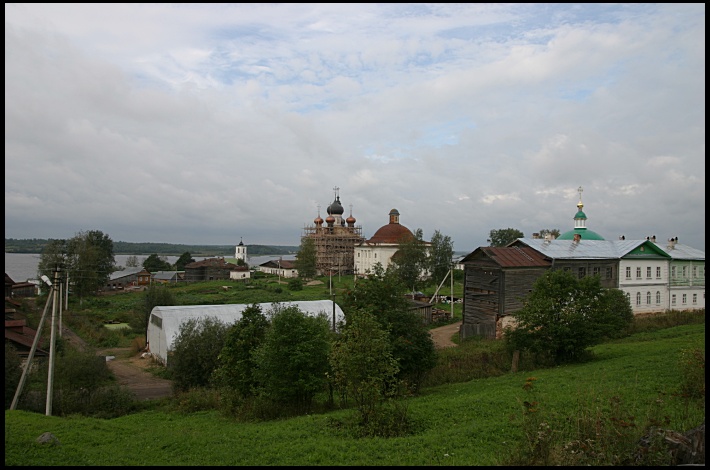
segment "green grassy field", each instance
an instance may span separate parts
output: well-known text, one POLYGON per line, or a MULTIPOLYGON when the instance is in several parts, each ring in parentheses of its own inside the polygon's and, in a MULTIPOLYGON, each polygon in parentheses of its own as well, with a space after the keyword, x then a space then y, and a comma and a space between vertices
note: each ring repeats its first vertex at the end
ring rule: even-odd
POLYGON ((594 358, 586 363, 529 372, 522 372, 423 388, 421 395, 404 401, 416 426, 414 434, 395 438, 354 438, 337 425, 349 416, 350 409, 261 423, 234 422, 213 411, 182 413, 153 409, 110 420, 74 416, 54 417, 19 410, 5 412, 5 466, 110 465, 146 466, 153 465, 436 465, 509 465, 520 455, 535 456, 537 463, 573 464, 594 462, 594 453, 605 455, 601 465, 614 462, 612 454, 640 437, 646 426, 654 424, 684 432, 699 425, 705 419, 704 396, 692 398, 682 392, 687 369, 683 364, 689 350, 702 351, 704 376, 705 322, 644 332, 593 347, 594 358), (38 444, 36 439, 47 431, 58 438, 57 444, 38 444))

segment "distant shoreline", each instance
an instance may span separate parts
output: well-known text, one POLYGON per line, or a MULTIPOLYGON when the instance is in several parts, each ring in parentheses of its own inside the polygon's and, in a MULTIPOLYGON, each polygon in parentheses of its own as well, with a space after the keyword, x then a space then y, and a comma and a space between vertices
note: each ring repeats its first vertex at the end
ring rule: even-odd
MULTIPOLYGON (((162 243, 140 243, 113 241, 114 254, 139 255, 148 255, 153 254, 169 256, 179 256, 186 252, 193 256, 204 257, 212 257, 216 256, 233 257, 236 245, 193 245, 162 243)), ((44 248, 51 240, 47 239, 11 239, 5 238, 5 253, 41 254, 44 248)), ((296 246, 266 245, 246 244, 248 256, 288 255, 297 253, 300 247, 296 246)))

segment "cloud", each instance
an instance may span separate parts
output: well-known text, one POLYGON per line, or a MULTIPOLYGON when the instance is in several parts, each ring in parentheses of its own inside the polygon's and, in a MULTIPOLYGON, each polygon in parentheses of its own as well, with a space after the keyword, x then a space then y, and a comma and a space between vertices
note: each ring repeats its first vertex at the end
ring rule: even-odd
POLYGON ((679 236, 683 242, 704 251, 705 165, 705 4, 86 4, 5 4, 5 233, 11 238, 68 238, 82 230, 101 230, 114 240, 199 244, 299 244, 302 228, 331 203, 337 190, 345 209, 356 217, 367 238, 388 221, 389 209, 398 208, 404 225, 429 237, 437 230, 453 239, 456 251, 470 251, 485 244, 491 229, 514 227, 528 236, 544 228, 572 229, 581 185, 589 228, 611 240, 622 233, 631 238, 679 236))

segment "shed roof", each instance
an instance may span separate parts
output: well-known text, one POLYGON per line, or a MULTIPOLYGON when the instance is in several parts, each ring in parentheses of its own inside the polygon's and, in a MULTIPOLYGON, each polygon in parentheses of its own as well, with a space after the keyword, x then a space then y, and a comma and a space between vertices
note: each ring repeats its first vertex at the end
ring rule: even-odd
POLYGON ((480 247, 463 259, 462 262, 471 261, 480 256, 486 256, 503 268, 510 267, 549 267, 550 263, 544 256, 533 248, 522 246, 513 246, 509 247, 480 247))
POLYGON ((127 267, 125 269, 111 273, 109 277, 111 281, 125 277, 136 275, 141 272, 144 271, 144 267, 127 267))

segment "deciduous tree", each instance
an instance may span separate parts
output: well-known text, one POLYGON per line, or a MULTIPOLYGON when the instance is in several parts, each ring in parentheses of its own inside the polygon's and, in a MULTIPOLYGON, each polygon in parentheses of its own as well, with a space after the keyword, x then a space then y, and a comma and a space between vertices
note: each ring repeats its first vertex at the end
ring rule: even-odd
POLYGON ((423 239, 423 233, 422 229, 417 229, 412 237, 405 235, 399 240, 399 249, 392 258, 390 268, 402 281, 407 286, 411 288, 412 292, 416 291, 423 281, 427 271, 427 247, 423 239))
POLYGON ((616 335, 633 320, 633 310, 626 296, 621 290, 612 288, 602 288, 599 276, 587 276, 579 279, 569 272, 561 270, 548 271, 536 281, 522 308, 514 314, 516 326, 505 333, 505 340, 512 349, 526 350, 547 355, 556 363, 571 362, 581 359, 588 348, 616 335))
POLYGON ((437 229, 432 237, 428 260, 429 270, 435 282, 438 283, 442 281, 452 267, 453 253, 454 255, 453 243, 450 237, 444 235, 437 229))
POLYGON ((181 325, 179 331, 174 340, 170 359, 171 369, 173 376, 173 388, 179 391, 186 391, 194 387, 208 387, 213 373, 218 366, 218 356, 224 346, 229 326, 220 321, 217 317, 204 317, 197 319, 193 318, 185 320, 181 325))
POLYGON ((196 261, 192 258, 191 254, 188 252, 184 252, 178 259, 175 264, 175 269, 178 271, 184 271, 185 267, 185 265, 186 265, 196 261))
POLYGON ((228 387, 235 391, 242 397, 248 397, 253 395, 258 385, 255 376, 256 364, 254 358, 254 352, 262 344, 269 326, 269 322, 259 305, 253 304, 244 309, 242 316, 228 331, 224 346, 219 354, 219 365, 213 376, 213 382, 220 387, 228 387))
POLYGON ((116 271, 115 260, 113 250, 113 242, 109 236, 98 230, 92 230, 78 233, 68 241, 62 240, 52 240, 42 252, 38 269, 40 278, 43 274, 53 280, 54 270, 58 265, 65 275, 69 274, 69 280, 73 294, 82 298, 90 295, 94 295, 107 284, 111 274, 116 271))
POLYGON ((408 289, 393 272, 383 270, 382 266, 377 264, 373 273, 358 281, 354 288, 344 295, 342 305, 347 322, 349 322, 349 312, 364 311, 371 313, 388 333, 393 356, 397 361, 399 369, 397 377, 406 383, 409 388, 416 391, 425 374, 436 365, 436 351, 431 337, 422 318, 412 308, 411 302, 405 295, 408 289))
POLYGON ((505 246, 514 241, 518 238, 524 237, 524 234, 520 230, 512 228, 508 228, 506 229, 492 229, 490 232, 489 238, 487 241, 491 246, 496 247, 501 247, 505 246))
POLYGON ((317 255, 315 241, 309 237, 302 237, 298 253, 297 253, 295 262, 299 277, 306 279, 311 279, 317 275, 317 255))
POLYGON ((160 257, 156 254, 151 254, 143 263, 143 268, 152 273, 160 271, 164 271, 171 270, 172 266, 164 257, 160 257))
POLYGON ((316 394, 327 390, 327 374, 329 370, 329 357, 331 342, 331 334, 326 316, 309 316, 294 305, 286 307, 275 305, 271 315, 271 326, 267 331, 264 339, 253 355, 256 366, 254 375, 258 384, 260 396, 277 404, 292 406, 303 411, 308 411, 316 394))

